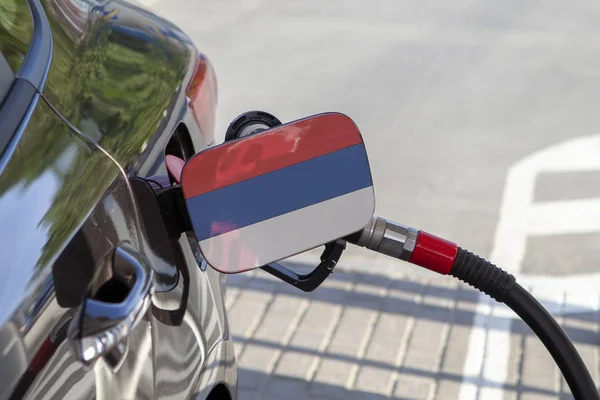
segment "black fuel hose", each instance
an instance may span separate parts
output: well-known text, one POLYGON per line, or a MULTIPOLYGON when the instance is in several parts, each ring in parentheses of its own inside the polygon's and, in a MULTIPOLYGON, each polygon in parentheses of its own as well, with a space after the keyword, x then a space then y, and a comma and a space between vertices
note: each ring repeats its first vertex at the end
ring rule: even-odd
POLYGON ((580 400, 599 400, 600 396, 597 388, 588 370, 575 347, 564 331, 547 311, 530 293, 517 283, 515 277, 486 260, 459 247, 454 263, 449 274, 457 278, 499 301, 504 303, 516 313, 532 330, 539 338, 552 356, 562 373, 575 399, 580 400))

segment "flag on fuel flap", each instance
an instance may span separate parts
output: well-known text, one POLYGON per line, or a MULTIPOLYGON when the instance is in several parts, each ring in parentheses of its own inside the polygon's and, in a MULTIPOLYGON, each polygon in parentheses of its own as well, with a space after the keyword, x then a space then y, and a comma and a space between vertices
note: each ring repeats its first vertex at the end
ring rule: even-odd
POLYGON ((351 119, 341 114, 331 113, 298 121, 197 153, 186 165, 182 175, 182 186, 191 222, 202 253, 209 264, 217 270, 231 273, 255 268, 317 246, 359 230, 366 225, 372 216, 374 208, 373 185, 366 151, 360 133, 351 119))

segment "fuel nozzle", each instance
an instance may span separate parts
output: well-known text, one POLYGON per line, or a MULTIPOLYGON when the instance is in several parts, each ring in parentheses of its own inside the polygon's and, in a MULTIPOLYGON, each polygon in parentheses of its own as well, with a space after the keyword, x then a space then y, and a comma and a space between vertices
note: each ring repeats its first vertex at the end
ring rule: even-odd
POLYGON ((347 241, 356 245, 367 248, 382 254, 412 263, 442 274, 449 274, 453 266, 459 248, 456 244, 423 231, 387 220, 381 217, 374 217, 361 231, 347 237, 347 241))
POLYGON ((364 229, 357 235, 355 244, 362 247, 396 258, 406 261, 409 261, 416 244, 418 234, 418 230, 410 227, 392 222, 380 217, 374 217, 364 229))
POLYGON ((444 275, 451 275, 491 296, 498 301, 504 301, 506 294, 513 286, 515 282, 515 277, 484 259, 460 247, 454 243, 426 232, 378 217, 374 217, 362 230, 346 238, 346 241, 391 257, 405 261, 444 275))

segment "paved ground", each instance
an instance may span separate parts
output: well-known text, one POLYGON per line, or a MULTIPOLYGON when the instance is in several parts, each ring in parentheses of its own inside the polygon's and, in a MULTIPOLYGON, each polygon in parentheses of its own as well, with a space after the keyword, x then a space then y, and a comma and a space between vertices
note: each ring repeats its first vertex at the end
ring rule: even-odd
MULTIPOLYGON (((254 274, 231 276, 227 300, 233 333, 237 342, 240 399, 345 399, 349 398, 374 399, 475 399, 564 399, 572 397, 546 351, 523 323, 515 319, 509 310, 497 303, 487 302, 482 310, 478 293, 448 279, 417 279, 358 273, 337 272, 318 290, 308 295, 277 281, 261 271, 254 274), (485 363, 465 378, 463 373, 473 325, 482 317, 484 321, 483 336, 485 350, 490 351, 496 345, 498 336, 506 333, 512 346, 506 361, 507 375, 503 385, 488 378, 486 373, 502 366, 485 363)), ((598 342, 598 296, 572 293, 549 295, 541 293, 546 307, 557 315, 597 380, 599 371, 598 342)))
MULTIPOLYGON (((229 120, 245 110, 264 108, 286 121, 325 111, 341 111, 354 118, 365 137, 377 189, 377 214, 445 236, 517 273, 539 295, 546 298, 548 307, 561 319, 598 377, 598 314, 600 249, 600 136, 592 136, 600 130, 600 56, 598 51, 600 7, 593 1, 525 1, 439 0, 417 1, 385 0, 144 0, 185 29, 216 66, 219 81, 220 101, 217 135, 222 138, 229 120)), ((346 253, 339 268, 326 287, 307 297, 272 282, 262 271, 248 281, 246 276, 232 277, 229 296, 230 318, 239 346, 241 398, 347 398, 350 390, 359 397, 440 398, 449 399, 556 398, 563 388, 556 370, 536 340, 502 308, 490 307, 483 297, 438 278, 354 249, 346 253)))

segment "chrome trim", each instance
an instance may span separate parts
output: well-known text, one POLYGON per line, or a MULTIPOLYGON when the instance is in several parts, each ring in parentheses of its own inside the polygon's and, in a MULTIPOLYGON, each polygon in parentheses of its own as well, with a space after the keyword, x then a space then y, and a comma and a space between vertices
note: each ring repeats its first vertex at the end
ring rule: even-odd
POLYGON ((380 217, 374 217, 361 232, 356 244, 386 255, 403 260, 408 261, 415 247, 418 233, 416 229, 389 221, 380 217))
POLYGON ((118 356, 114 357, 113 367, 119 366, 119 361, 127 352, 127 340, 130 333, 140 322, 144 317, 151 303, 151 298, 153 294, 154 271, 146 265, 146 261, 136 249, 124 243, 115 249, 113 261, 114 273, 133 277, 134 282, 126 298, 121 303, 110 303, 88 298, 85 302, 79 317, 70 327, 70 335, 73 340, 75 354, 82 363, 89 365, 99 357, 108 355, 116 350, 118 356), (78 335, 82 337, 77 340, 78 335))

